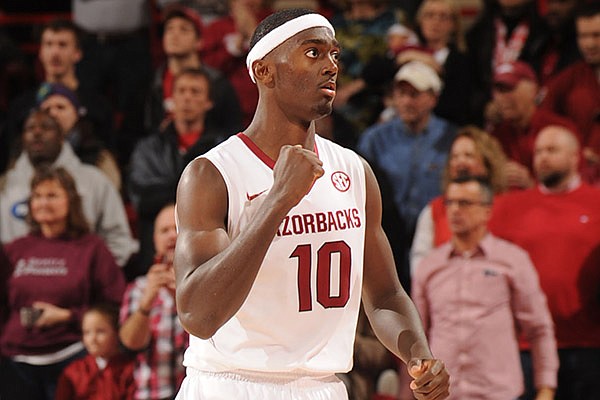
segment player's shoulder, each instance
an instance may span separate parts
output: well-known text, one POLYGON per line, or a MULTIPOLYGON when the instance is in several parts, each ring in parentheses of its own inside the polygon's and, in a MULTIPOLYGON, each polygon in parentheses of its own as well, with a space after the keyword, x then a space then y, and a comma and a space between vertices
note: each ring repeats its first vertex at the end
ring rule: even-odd
POLYGON ((331 140, 318 135, 315 136, 317 150, 319 153, 323 152, 327 152, 338 157, 348 158, 346 159, 360 160, 362 159, 357 152, 352 149, 343 146, 331 140))
POLYGON ((195 158, 210 158, 215 156, 234 152, 233 153, 237 152, 239 147, 243 145, 243 141, 240 139, 239 135, 232 135, 222 142, 213 147, 204 153, 195 158))

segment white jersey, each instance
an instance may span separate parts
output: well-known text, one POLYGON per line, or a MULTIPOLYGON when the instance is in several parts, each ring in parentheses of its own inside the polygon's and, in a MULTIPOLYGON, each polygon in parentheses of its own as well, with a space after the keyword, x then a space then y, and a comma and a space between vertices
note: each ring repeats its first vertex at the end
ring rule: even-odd
MULTIPOLYGON (((286 216, 270 246, 247 298, 238 312, 216 332, 212 338, 205 340, 192 336, 184 360, 184 366, 212 372, 241 370, 269 372, 297 372, 326 374, 349 371, 352 367, 353 346, 362 288, 365 224, 365 210, 366 194, 364 165, 355 153, 317 136, 315 146, 325 172, 324 176, 317 180, 307 195, 286 216)), ((233 241, 253 218, 273 183, 273 161, 256 147, 246 135, 240 134, 231 138, 202 156, 211 161, 223 176, 228 192, 228 233, 233 241)))

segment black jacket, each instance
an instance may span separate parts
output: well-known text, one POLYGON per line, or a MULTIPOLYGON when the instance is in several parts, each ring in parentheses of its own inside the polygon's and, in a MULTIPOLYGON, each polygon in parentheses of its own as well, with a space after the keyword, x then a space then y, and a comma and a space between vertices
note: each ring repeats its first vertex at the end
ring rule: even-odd
POLYGON ((135 147, 130 160, 130 171, 127 186, 128 193, 137 213, 137 233, 140 240, 140 253, 138 262, 139 270, 132 273, 133 277, 146 273, 142 268, 152 265, 152 260, 154 255, 153 234, 154 219, 163 206, 175 201, 176 189, 181 174, 188 163, 195 158, 209 150, 227 138, 231 133, 224 134, 222 130, 206 127, 199 140, 183 154, 179 153, 177 134, 172 121, 166 128, 140 140, 135 147))

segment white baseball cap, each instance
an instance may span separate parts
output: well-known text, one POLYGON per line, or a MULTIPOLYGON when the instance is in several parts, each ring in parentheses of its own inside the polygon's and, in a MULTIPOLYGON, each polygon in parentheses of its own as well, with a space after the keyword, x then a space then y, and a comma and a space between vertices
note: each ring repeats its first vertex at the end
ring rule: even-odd
POLYGON ((400 82, 405 81, 419 91, 432 90, 436 95, 439 94, 442 88, 443 84, 435 70, 425 63, 418 61, 410 61, 402 66, 397 72, 394 78, 395 82, 400 82))

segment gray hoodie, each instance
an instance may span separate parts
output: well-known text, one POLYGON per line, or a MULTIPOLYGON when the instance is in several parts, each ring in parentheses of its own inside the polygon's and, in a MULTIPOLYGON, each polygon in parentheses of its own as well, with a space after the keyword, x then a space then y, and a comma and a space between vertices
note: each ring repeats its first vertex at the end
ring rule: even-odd
MULTIPOLYGON (((112 184, 98 168, 81 162, 68 143, 64 143, 61 151, 53 166, 58 167, 64 167, 74 178, 78 191, 82 198, 83 210, 90 224, 91 230, 103 238, 119 265, 123 266, 134 252, 138 251, 139 244, 132 236, 121 197, 112 184)), ((26 153, 22 152, 15 164, 0 181, 0 239, 1 243, 7 243, 28 233, 29 229, 25 219, 28 211, 27 202, 30 192, 30 182, 34 173, 34 169, 26 153)))

